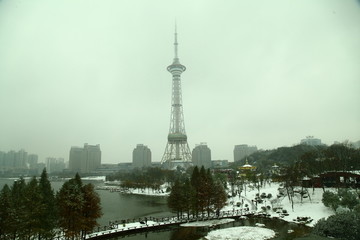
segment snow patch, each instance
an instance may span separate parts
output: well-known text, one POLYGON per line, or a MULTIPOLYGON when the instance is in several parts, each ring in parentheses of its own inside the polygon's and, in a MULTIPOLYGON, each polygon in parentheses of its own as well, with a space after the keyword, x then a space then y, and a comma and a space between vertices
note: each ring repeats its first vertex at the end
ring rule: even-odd
POLYGON ((269 239, 275 237, 275 233, 273 230, 265 228, 255 227, 247 227, 241 226, 243 227, 236 227, 217 230, 216 230, 209 232, 205 239, 210 240, 240 240, 238 239, 245 240, 264 240, 269 239))

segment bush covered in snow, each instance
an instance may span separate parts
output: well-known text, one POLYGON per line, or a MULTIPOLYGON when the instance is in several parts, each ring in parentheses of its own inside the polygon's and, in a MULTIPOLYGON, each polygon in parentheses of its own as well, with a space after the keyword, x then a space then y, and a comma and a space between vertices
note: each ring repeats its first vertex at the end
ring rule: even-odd
POLYGON ((339 239, 350 240, 358 240, 360 235, 360 214, 354 211, 355 212, 350 212, 333 215, 329 217, 325 220, 326 219, 321 219, 314 225, 313 233, 320 236, 329 237, 334 237, 339 239))

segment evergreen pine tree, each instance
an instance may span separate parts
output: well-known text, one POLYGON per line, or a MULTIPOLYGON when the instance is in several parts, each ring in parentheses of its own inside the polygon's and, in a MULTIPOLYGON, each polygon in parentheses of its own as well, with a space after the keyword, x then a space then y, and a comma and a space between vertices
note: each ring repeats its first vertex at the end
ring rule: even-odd
POLYGON ((57 214, 55 201, 55 197, 53 189, 51 188, 51 184, 48 178, 48 176, 45 167, 42 172, 41 177, 39 183, 39 188, 41 196, 41 201, 40 203, 43 207, 40 215, 41 227, 39 234, 39 238, 44 239, 53 239, 54 234, 54 230, 56 226, 57 222, 57 214))
POLYGON ((192 173, 190 181, 193 189, 194 193, 191 200, 192 204, 192 210, 196 217, 198 216, 199 212, 199 196, 200 180, 200 174, 199 170, 197 166, 196 165, 192 173))
POLYGON ((16 239, 20 239, 25 238, 26 232, 25 224, 26 218, 26 213, 25 198, 26 200, 25 192, 26 184, 23 178, 19 178, 21 179, 14 181, 14 183, 11 189, 12 208, 12 218, 13 222, 10 223, 11 227, 9 230, 10 230, 11 238, 15 240, 16 239))
POLYGON ((34 176, 26 186, 24 190, 25 199, 24 200, 24 216, 23 223, 26 233, 26 239, 30 239, 35 236, 38 236, 41 226, 41 220, 40 222, 42 210, 45 207, 41 204, 42 198, 38 184, 38 182, 34 176))
POLYGON ((183 207, 184 205, 183 210, 185 213, 186 211, 188 218, 190 214, 190 212, 192 209, 193 201, 195 193, 194 189, 189 179, 186 179, 183 186, 183 207))
POLYGON ((11 226, 14 221, 14 217, 12 213, 13 212, 12 205, 11 192, 9 186, 5 184, 0 193, 0 239, 8 239, 10 238, 9 234, 11 231, 9 230, 13 227, 11 226))
POLYGON ((57 194, 56 199, 58 209, 59 219, 59 226, 63 231, 66 237, 71 238, 69 239, 79 238, 82 230, 83 230, 83 217, 84 195, 82 189, 82 183, 79 175, 76 174, 75 178, 65 182, 57 194))
POLYGON ((168 198, 168 205, 171 210, 175 212, 176 212, 177 216, 179 217, 182 210, 182 205, 181 201, 182 195, 182 187, 180 182, 178 181, 180 180, 176 180, 173 186, 172 186, 170 194, 168 198))
POLYGON ((214 183, 212 175, 209 168, 207 171, 205 177, 205 184, 204 188, 206 203, 206 209, 208 216, 209 216, 212 211, 213 206, 214 190, 214 183))
POLYGON ((97 219, 101 217, 102 215, 101 207, 100 202, 100 197, 94 189, 94 185, 90 184, 86 184, 82 189, 84 198, 84 204, 82 212, 83 212, 83 218, 82 225, 83 223, 82 232, 82 237, 85 238, 86 233, 93 230, 97 225, 98 227, 97 219))
POLYGON ((216 181, 213 188, 212 202, 214 207, 216 213, 218 217, 220 213, 220 211, 226 204, 227 199, 227 195, 223 185, 220 181, 216 181))
POLYGON ((203 215, 205 210, 207 210, 208 206, 209 195, 208 194, 210 186, 209 187, 208 180, 205 168, 202 166, 200 170, 198 184, 197 182, 197 187, 195 187, 197 194, 197 199, 198 212, 199 212, 203 215))

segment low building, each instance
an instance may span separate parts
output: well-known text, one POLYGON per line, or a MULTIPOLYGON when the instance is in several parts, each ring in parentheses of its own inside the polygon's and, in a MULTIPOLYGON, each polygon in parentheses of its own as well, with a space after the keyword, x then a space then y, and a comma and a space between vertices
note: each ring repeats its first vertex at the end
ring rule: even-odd
POLYGON ((311 185, 314 187, 345 187, 360 188, 360 172, 349 172, 339 171, 336 171, 332 172, 328 172, 321 174, 318 176, 311 178, 311 185))
POLYGON ((221 169, 228 168, 229 166, 228 160, 212 160, 212 168, 216 169, 220 168, 221 169))

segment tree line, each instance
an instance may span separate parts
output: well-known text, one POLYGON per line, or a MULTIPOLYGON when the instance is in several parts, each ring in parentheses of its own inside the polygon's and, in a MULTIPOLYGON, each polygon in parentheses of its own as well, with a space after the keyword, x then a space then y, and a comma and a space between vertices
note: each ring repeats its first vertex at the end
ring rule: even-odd
POLYGON ((183 178, 184 173, 180 169, 175 170, 171 170, 154 167, 149 167, 145 168, 136 168, 131 171, 127 172, 118 172, 114 174, 107 176, 107 181, 112 181, 121 180, 121 187, 126 188, 147 189, 145 188, 151 189, 154 191, 159 190, 161 185, 167 183, 170 185, 174 183, 176 179, 183 178))
POLYGON ((208 216, 212 213, 219 215, 220 210, 225 206, 227 199, 227 195, 224 187, 224 183, 218 179, 214 179, 209 169, 206 171, 204 167, 200 169, 196 166, 193 170, 190 178, 185 178, 177 179, 172 187, 168 200, 168 204, 169 208, 176 212, 178 217, 182 216, 184 213, 188 216, 192 215, 197 217, 201 215, 207 214, 208 216))
POLYGON ((46 170, 44 169, 39 180, 34 177, 27 183, 21 178, 13 183, 11 187, 5 184, 0 193, 0 239, 28 240, 37 239, 54 239, 59 232, 64 234, 66 239, 79 239, 84 238, 86 233, 92 230, 98 225, 96 220, 102 215, 100 199, 92 184, 83 184, 78 173, 74 178, 69 180, 64 183, 59 191, 55 194, 51 186, 46 170))
MULTIPOLYGON (((334 144, 330 146, 321 145, 319 146, 313 146, 301 144, 290 147, 282 147, 271 150, 261 150, 254 153, 247 157, 249 163, 253 165, 257 166, 257 170, 266 174, 271 167, 275 164, 283 168, 293 167, 294 165, 298 165, 303 173, 309 176, 314 175, 328 171, 348 171, 360 169, 360 163, 358 160, 360 157, 360 148, 355 148, 347 142, 340 144, 334 144)), ((245 163, 245 159, 235 162, 231 165, 235 168, 239 167, 245 163)))

